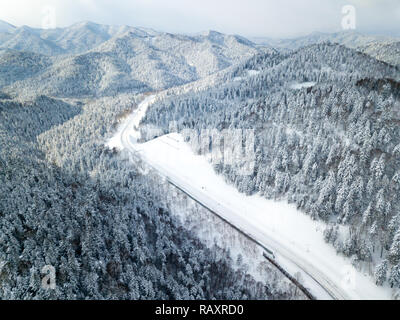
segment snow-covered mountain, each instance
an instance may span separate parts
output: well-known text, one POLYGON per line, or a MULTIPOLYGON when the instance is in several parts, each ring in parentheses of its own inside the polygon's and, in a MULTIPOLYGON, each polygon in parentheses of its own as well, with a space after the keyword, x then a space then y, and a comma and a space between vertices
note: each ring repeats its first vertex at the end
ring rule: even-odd
MULTIPOLYGON (((158 90, 195 81, 238 63, 264 50, 242 37, 234 35, 226 35, 215 31, 193 36, 164 33, 142 28, 101 26, 93 23, 80 23, 64 29, 42 30, 23 27, 16 29, 11 38, 4 42, 0 47, 7 48, 0 56, 0 62, 6 70, 0 77, 7 75, 7 79, 0 80, 3 85, 12 84, 9 88, 4 88, 5 91, 17 91, 21 89, 57 96, 113 95, 118 92, 130 91, 141 92, 158 90), (29 68, 22 72, 24 76, 20 76, 21 70, 13 68, 7 69, 10 52, 29 51, 32 59, 46 60, 49 64, 38 64, 33 72, 29 68), (83 52, 74 55, 73 52, 83 52)), ((26 65, 26 56, 18 54, 13 59, 22 59, 20 65, 26 65)))
POLYGON ((387 36, 366 35, 355 31, 341 31, 343 32, 331 33, 327 33, 315 32, 309 35, 291 39, 276 39, 259 37, 257 38, 251 38, 256 44, 269 45, 282 51, 293 50, 297 50, 302 47, 314 44, 326 42, 336 43, 344 45, 350 48, 356 49, 370 55, 375 58, 382 61, 395 65, 399 64, 397 57, 399 44, 400 39, 387 36))
POLYGON ((124 34, 129 31, 139 37, 145 37, 156 34, 158 33, 150 29, 136 28, 128 26, 114 26, 102 25, 91 22, 81 22, 66 28, 48 29, 38 30, 38 33, 42 39, 45 39, 52 42, 67 53, 70 54, 77 54, 85 52, 94 48, 115 36, 124 34))
POLYGON ((381 43, 393 40, 394 38, 385 36, 381 36, 367 35, 354 31, 341 31, 343 32, 331 33, 314 32, 309 35, 295 38, 283 39, 279 39, 267 38, 259 37, 251 38, 255 43, 264 44, 268 44, 276 48, 284 48, 294 50, 298 49, 305 46, 325 42, 329 42, 338 43, 346 46, 351 48, 355 48, 368 45, 374 43, 381 43))
POLYGON ((145 37, 145 36, 158 33, 149 29, 137 28, 126 26, 114 26, 102 25, 90 22, 85 22, 77 23, 69 27, 64 28, 46 29, 32 28, 25 26, 16 28, 3 21, 0 25, 0 48, 7 49, 13 49, 23 51, 30 51, 37 53, 48 55, 71 54, 78 54, 90 50, 117 35, 122 34, 128 30, 139 36, 145 37))
POLYGON ((380 43, 372 43, 368 45, 358 48, 363 52, 376 58, 380 60, 388 63, 400 67, 400 40, 398 41, 391 41, 380 43))
POLYGON ((9 33, 14 31, 16 27, 4 21, 0 20, 0 32, 5 33, 9 33))
MULTIPOLYGON (((137 39, 148 40, 155 38, 154 42, 162 47, 161 49, 170 49, 177 46, 181 46, 177 41, 189 42, 193 41, 204 44, 207 42, 209 47, 216 46, 225 46, 227 50, 225 55, 229 56, 231 51, 236 49, 233 46, 239 43, 245 47, 255 47, 254 43, 242 37, 226 35, 215 31, 208 31, 194 36, 174 35, 162 32, 158 32, 148 28, 140 28, 128 26, 113 26, 97 24, 92 22, 85 22, 77 23, 69 27, 52 29, 41 29, 24 26, 17 28, 9 25, 5 22, 0 24, 0 48, 7 49, 13 49, 21 51, 30 51, 37 53, 48 55, 67 54, 78 54, 93 50, 100 45, 111 46, 105 43, 110 40, 114 41, 119 38, 124 37, 128 34, 137 39), (170 44, 167 43, 171 40, 170 44)), ((239 53, 231 52, 234 56, 239 53)))
POLYGON ((14 50, 4 50, 0 52, 0 87, 6 86, 11 84, 16 81, 22 80, 27 78, 31 78, 51 65, 51 58, 46 56, 29 52, 22 52, 14 50))
POLYGON ((37 34, 36 30, 26 26, 22 26, 24 27, 17 28, 10 33, 8 33, 2 37, 1 37, 3 41, 0 45, 0 49, 9 49, 21 51, 26 51, 41 54, 52 56, 51 55, 63 54, 66 52, 64 50, 51 41, 41 38, 39 34, 37 34))

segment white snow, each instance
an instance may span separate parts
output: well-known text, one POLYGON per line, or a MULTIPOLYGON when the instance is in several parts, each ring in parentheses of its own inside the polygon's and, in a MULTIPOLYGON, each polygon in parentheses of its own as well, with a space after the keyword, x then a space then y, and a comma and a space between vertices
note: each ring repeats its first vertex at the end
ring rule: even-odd
POLYGON ((248 70, 247 72, 248 76, 254 76, 259 74, 261 72, 258 70, 248 70))
POLYGON ((4 21, 0 20, 0 32, 4 32, 9 33, 13 32, 16 28, 16 27, 4 21))
MULTIPOLYGON (((374 285, 371 279, 353 268, 350 264, 350 260, 337 255, 333 247, 324 242, 322 233, 325 227, 323 223, 314 221, 294 207, 286 203, 267 200, 258 196, 249 197, 238 192, 234 187, 227 184, 222 177, 216 175, 212 167, 204 157, 195 155, 179 134, 170 134, 140 145, 136 145, 135 149, 154 167, 185 188, 198 199, 253 236, 268 247, 272 247, 277 250, 275 254, 279 263, 293 273, 303 267, 320 281, 332 282, 339 292, 343 291, 346 295, 342 298, 361 299, 390 299, 389 291, 374 285), (320 276, 327 279, 319 279, 320 276)), ((302 274, 307 286, 320 298, 329 298, 326 294, 319 289, 307 275, 302 274)))
MULTIPOLYGON (((251 77, 259 74, 261 72, 257 70, 247 70, 247 77, 251 77)), ((233 81, 241 81, 246 77, 239 76, 234 78, 233 77, 233 81)))
POLYGON ((277 262, 292 274, 298 271, 302 274, 303 282, 318 299, 328 299, 332 297, 340 299, 391 299, 390 289, 376 286, 371 278, 356 270, 350 263, 350 259, 337 255, 333 247, 323 240, 324 223, 312 220, 293 206, 286 203, 267 200, 259 196, 247 196, 238 192, 234 187, 226 183, 221 176, 217 175, 205 157, 195 155, 180 134, 174 133, 163 136, 143 144, 136 144, 138 136, 137 126, 154 97, 148 97, 120 129, 117 134, 108 145, 128 149, 137 153, 151 166, 185 191, 266 246, 274 251, 277 262))
POLYGON ((315 82, 305 82, 301 83, 295 83, 290 86, 290 88, 297 90, 299 89, 312 87, 313 86, 317 83, 315 82))
POLYGON ((137 109, 126 119, 126 121, 118 126, 116 134, 106 143, 106 146, 110 148, 110 149, 115 148, 119 150, 123 149, 122 137, 124 130, 127 130, 129 125, 130 130, 129 132, 131 139, 136 139, 135 142, 139 138, 139 134, 138 127, 141 120, 146 113, 147 109, 155 100, 157 96, 151 95, 145 98, 139 105, 137 109))

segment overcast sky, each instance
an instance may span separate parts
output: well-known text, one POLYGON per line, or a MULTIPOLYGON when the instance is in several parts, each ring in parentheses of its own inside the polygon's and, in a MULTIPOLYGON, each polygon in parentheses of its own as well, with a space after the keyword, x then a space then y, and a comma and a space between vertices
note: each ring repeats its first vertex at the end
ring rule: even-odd
POLYGON ((104 24, 119 25, 125 24, 133 26, 149 27, 157 30, 170 32, 191 33, 212 29, 227 33, 233 33, 248 36, 290 37, 310 33, 314 31, 329 32, 341 31, 342 9, 343 5, 353 5, 356 9, 356 30, 363 32, 372 32, 380 34, 386 34, 390 33, 400 35, 400 0, 203 0, 199 1, 193 0, 0 0, 0 19, 18 26, 25 25, 36 27, 41 27, 44 16, 43 11, 47 6, 54 7, 56 16, 57 27, 64 27, 80 21, 91 21, 104 24))

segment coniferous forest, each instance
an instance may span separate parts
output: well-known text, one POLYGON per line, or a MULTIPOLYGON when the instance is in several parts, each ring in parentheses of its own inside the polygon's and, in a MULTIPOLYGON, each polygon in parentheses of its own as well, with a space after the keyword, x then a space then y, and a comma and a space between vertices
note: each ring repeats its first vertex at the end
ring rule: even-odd
POLYGON ((248 148, 235 161, 212 163, 212 173, 243 194, 290 205, 323 227, 321 241, 346 261, 378 290, 387 290, 389 298, 400 299, 400 91, 399 38, 381 37, 349 31, 278 40, 267 38, 257 41, 213 31, 193 34, 160 32, 147 28, 102 25, 90 22, 77 23, 69 27, 47 28, 16 27, 0 20, 0 300, 105 300, 300 300, 310 298, 305 291, 318 292, 294 270, 302 265, 294 263, 287 271, 284 264, 289 255, 271 251, 247 230, 235 225, 235 219, 225 219, 193 195, 173 183, 172 178, 128 148, 109 147, 112 139, 123 140, 122 130, 129 129, 140 135, 138 139, 129 138, 128 144, 146 144, 170 134, 178 133, 194 154, 208 159, 219 148, 228 148, 227 135, 216 141, 215 132, 252 132, 239 144, 248 148), (43 281, 49 270, 54 272, 55 285, 50 290, 43 281), (143 113, 136 126, 129 121, 143 113), (242 174, 251 160, 252 172, 242 174))

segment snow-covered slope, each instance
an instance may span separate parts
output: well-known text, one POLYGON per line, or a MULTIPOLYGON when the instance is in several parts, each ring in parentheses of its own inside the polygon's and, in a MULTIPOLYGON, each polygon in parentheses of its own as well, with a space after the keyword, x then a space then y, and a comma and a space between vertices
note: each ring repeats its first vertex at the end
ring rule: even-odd
POLYGON ((400 41, 390 41, 382 43, 374 43, 358 48, 365 53, 374 57, 379 60, 386 62, 395 66, 400 66, 400 41))
POLYGON ((11 49, 21 51, 27 51, 37 53, 39 54, 52 55, 65 53, 65 51, 52 42, 42 38, 34 32, 34 30, 28 27, 24 26, 23 27, 15 29, 12 34, 8 34, 8 39, 0 44, 0 48, 5 49, 11 49))
POLYGON ((233 186, 229 186, 224 180, 215 173, 211 165, 203 157, 194 155, 189 145, 185 144, 181 136, 176 134, 171 134, 135 147, 141 156, 165 174, 195 195, 202 201, 235 225, 248 233, 275 252, 276 259, 287 269, 294 273, 300 271, 307 287, 320 299, 327 299, 327 293, 322 291, 325 287, 335 299, 390 299, 390 291, 376 286, 371 278, 358 271, 351 265, 351 260, 337 255, 334 249, 324 242, 323 233, 324 227, 323 223, 313 221, 308 217, 289 205, 264 199, 259 196, 248 197, 238 192, 233 186), (310 275, 322 284, 322 288, 310 279, 310 275), (163 157, 156 156, 163 153, 163 157))
MULTIPOLYGON (((325 235, 326 241, 334 246, 338 253, 351 258, 353 265, 363 272, 375 276, 376 283, 395 287, 398 282, 398 239, 393 236, 400 230, 399 199, 397 190, 393 183, 398 180, 399 108, 399 73, 397 69, 356 50, 335 44, 316 44, 285 54, 263 55, 255 56, 226 76, 225 84, 213 87, 208 90, 168 98, 151 106, 142 122, 150 129, 156 128, 163 133, 171 132, 171 126, 182 133, 189 128, 200 135, 185 136, 196 152, 208 156, 215 148, 206 140, 201 140, 205 127, 219 132, 228 129, 254 129, 255 169, 249 177, 241 173, 247 162, 242 153, 234 163, 216 163, 213 168, 241 192, 249 195, 257 194, 269 199, 280 199, 295 203, 300 210, 315 218, 327 221, 325 235), (350 226, 352 232, 342 235, 336 230, 344 225, 350 226), (381 219, 382 211, 387 216, 381 219)), ((153 137, 149 129, 149 138, 153 137)))
POLYGON ((149 42, 157 49, 166 50, 181 50, 183 54, 195 51, 200 54, 204 51, 209 51, 223 57, 217 58, 215 63, 223 64, 225 59, 233 59, 242 53, 242 49, 254 48, 255 44, 248 40, 242 37, 234 35, 227 35, 214 31, 208 31, 204 33, 193 36, 177 35, 155 31, 148 28, 140 28, 128 26, 113 26, 97 24, 92 22, 81 22, 65 28, 47 29, 32 28, 25 26, 17 28, 7 24, 6 22, 0 22, 0 48, 13 49, 23 51, 32 51, 36 53, 51 55, 62 54, 77 54, 84 53, 90 50, 101 51, 106 48, 112 46, 116 39, 126 40, 127 33, 134 38, 149 42), (103 48, 95 48, 103 44, 103 48))
MULTIPOLYGON (((9 47, 15 50, 39 52, 42 56, 51 54, 50 64, 38 66, 37 72, 18 70, 25 74, 23 81, 18 74, 14 74, 15 69, 8 70, 8 78, 2 80, 2 84, 12 84, 5 91, 15 92, 21 90, 66 97, 73 96, 108 95, 124 92, 144 92, 164 89, 198 80, 234 65, 261 51, 257 46, 242 37, 231 35, 226 35, 213 31, 201 35, 191 36, 162 33, 147 29, 127 27, 115 27, 103 26, 91 23, 81 23, 68 28, 46 31, 24 27, 16 30, 13 37, 0 46, 4 48, 9 47), (83 53, 63 55, 59 54, 87 50, 83 53)), ((17 54, 15 59, 24 58, 17 54)), ((20 65, 26 65, 23 60, 20 65)))
POLYGON ((37 53, 48 55, 73 54, 83 53, 94 48, 115 36, 122 34, 129 31, 140 37, 145 37, 157 34, 157 32, 150 29, 138 28, 127 26, 116 26, 102 25, 91 22, 83 22, 77 23, 69 27, 62 28, 48 29, 32 28, 25 26, 16 28, 4 22, 0 22, 0 48, 13 49, 23 51, 31 51, 37 53))
POLYGON ((116 36, 121 35, 129 31, 139 37, 146 37, 150 35, 157 34, 157 32, 149 29, 136 28, 128 26, 113 26, 97 24, 92 22, 81 22, 66 28, 51 29, 39 30, 40 37, 47 40, 51 41, 66 52, 70 54, 77 54, 85 52, 94 48, 116 36))
POLYGON ((51 59, 46 56, 29 52, 23 52, 12 50, 0 50, 0 87, 12 84, 13 82, 21 80, 28 78, 33 77, 43 70, 51 65, 51 59))
POLYGON ((249 197, 238 192, 234 187, 227 184, 222 177, 218 176, 205 158, 194 154, 189 145, 185 143, 182 136, 175 133, 169 134, 142 144, 137 143, 140 136, 138 129, 140 123, 148 108, 158 97, 149 95, 120 127, 117 133, 107 144, 110 148, 125 149, 138 155, 154 169, 197 200, 249 235, 254 239, 274 251, 275 260, 292 273, 300 272, 305 285, 318 299, 390 299, 390 293, 388 289, 375 286, 372 279, 355 268, 351 265, 351 260, 336 255, 336 251, 324 241, 323 232, 325 227, 323 223, 314 221, 291 206, 284 203, 264 199, 258 195, 249 197))
POLYGON ((14 31, 16 27, 4 21, 0 20, 0 32, 9 33, 14 31))
POLYGON ((274 47, 282 51, 292 50, 296 50, 302 47, 314 44, 326 42, 336 43, 344 45, 350 48, 356 49, 369 55, 377 59, 393 65, 399 65, 399 38, 384 36, 367 35, 354 31, 343 31, 336 33, 327 33, 315 32, 307 36, 290 39, 276 39, 259 37, 257 38, 251 38, 255 43, 274 47))
POLYGON ((261 37, 255 38, 251 38, 255 43, 264 44, 270 45, 275 48, 284 48, 294 50, 298 49, 302 47, 314 44, 325 42, 330 42, 342 44, 347 46, 351 48, 355 48, 368 45, 376 42, 381 43, 393 40, 393 38, 385 36, 381 36, 365 35, 355 31, 341 31, 343 32, 332 33, 328 33, 314 32, 309 35, 295 38, 281 39, 265 38, 261 37))

